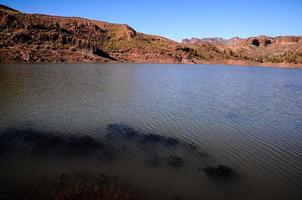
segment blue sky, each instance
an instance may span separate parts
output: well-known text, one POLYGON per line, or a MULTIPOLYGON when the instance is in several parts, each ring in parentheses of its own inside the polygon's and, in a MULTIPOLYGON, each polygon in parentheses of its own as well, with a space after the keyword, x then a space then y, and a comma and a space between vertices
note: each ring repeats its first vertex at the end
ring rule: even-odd
POLYGON ((273 36, 284 35, 302 35, 302 0, 197 0, 90 0, 0 0, 0 3, 28 13, 39 13, 64 16, 78 16, 116 23, 128 24, 140 32, 161 35, 179 41, 184 38, 197 37, 220 37, 229 38, 235 36, 244 37, 260 35, 264 34, 273 36))

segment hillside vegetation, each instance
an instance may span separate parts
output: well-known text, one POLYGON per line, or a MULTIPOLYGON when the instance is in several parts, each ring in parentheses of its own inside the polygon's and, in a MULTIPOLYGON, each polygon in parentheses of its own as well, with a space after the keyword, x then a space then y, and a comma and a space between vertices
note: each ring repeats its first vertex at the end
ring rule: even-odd
POLYGON ((4 63, 13 62, 80 62, 123 63, 178 63, 189 64, 200 63, 258 65, 266 64, 271 65, 277 64, 302 66, 302 37, 282 37, 274 38, 263 36, 245 39, 235 38, 229 40, 225 40, 217 38, 199 39, 193 38, 190 40, 186 39, 181 43, 176 42, 163 37, 139 33, 127 25, 123 24, 116 24, 74 17, 68 17, 52 16, 37 14, 26 14, 0 4, 0 62, 4 63))

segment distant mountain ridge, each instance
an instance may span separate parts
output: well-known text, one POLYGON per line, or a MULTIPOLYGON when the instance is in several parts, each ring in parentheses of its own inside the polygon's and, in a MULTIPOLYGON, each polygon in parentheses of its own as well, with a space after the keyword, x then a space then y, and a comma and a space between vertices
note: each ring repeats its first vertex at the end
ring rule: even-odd
POLYGON ((198 63, 221 64, 258 65, 302 66, 302 36, 271 37, 265 36, 253 37, 244 39, 238 38, 232 38, 227 40, 222 38, 186 39, 179 43, 163 37, 141 33, 137 32, 132 28, 125 24, 115 24, 99 21, 75 17, 65 17, 36 14, 26 14, 0 4, 0 62, 4 63, 13 62, 87 62, 116 63, 120 62, 127 63, 174 63, 193 64, 198 63))
POLYGON ((260 44, 261 45, 265 46, 269 44, 264 42, 266 41, 270 44, 292 43, 298 43, 302 42, 302 36, 284 36, 272 37, 264 35, 262 35, 257 37, 253 37, 245 38, 235 37, 228 39, 220 38, 216 37, 210 38, 196 38, 194 37, 190 39, 183 39, 182 42, 184 44, 189 44, 187 45, 196 44, 201 44, 204 42, 217 43, 230 44, 234 44, 234 42, 239 43, 249 43, 252 45, 256 45, 252 43, 250 43, 254 40, 258 40, 260 44))
POLYGON ((236 37, 228 39, 218 38, 205 38, 201 39, 195 38, 182 40, 182 44, 187 45, 191 47, 197 48, 201 48, 205 46, 211 46, 216 49, 217 52, 222 52, 222 54, 227 60, 236 58, 239 60, 256 62, 261 63, 285 63, 302 64, 302 36, 285 36, 273 37, 262 35, 257 37, 242 38, 236 37))

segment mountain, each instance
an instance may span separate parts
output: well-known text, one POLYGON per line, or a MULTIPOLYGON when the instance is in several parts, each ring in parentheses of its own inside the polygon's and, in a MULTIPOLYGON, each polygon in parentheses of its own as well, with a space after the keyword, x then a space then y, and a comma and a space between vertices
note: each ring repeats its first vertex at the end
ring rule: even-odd
MULTIPOLYGON (((227 62, 250 63, 267 64, 271 65, 278 64, 285 64, 302 65, 302 36, 287 36, 271 37, 262 35, 262 36, 246 38, 241 38, 235 37, 230 39, 214 38, 205 38, 201 39, 195 38, 182 40, 182 44, 198 50, 199 48, 201 53, 205 47, 209 48, 211 46, 213 50, 227 62)), ((209 57, 214 56, 212 52, 204 57, 209 57)))
POLYGON ((130 63, 183 63, 187 64, 200 63, 228 64, 275 65, 279 65, 302 66, 301 53, 301 37, 281 37, 273 38, 264 36, 246 39, 235 38, 227 40, 221 38, 191 39, 187 39, 180 43, 158 36, 139 33, 127 25, 123 24, 115 24, 76 17, 65 17, 23 13, 3 5, 0 5, 0 62, 4 63, 13 62, 90 62, 113 63, 123 62, 130 63), (254 39, 258 41, 259 45, 254 42, 254 39), (266 40, 271 41, 266 44, 266 40))
POLYGON ((34 14, 26 14, 16 11, 5 6, 0 6, 0 60, 3 62, 27 61, 32 62, 119 62, 142 63, 193 63, 188 57, 188 54, 182 45, 171 40, 158 36, 149 35, 137 32, 132 28, 127 25, 114 24, 75 17, 63 17, 34 14))

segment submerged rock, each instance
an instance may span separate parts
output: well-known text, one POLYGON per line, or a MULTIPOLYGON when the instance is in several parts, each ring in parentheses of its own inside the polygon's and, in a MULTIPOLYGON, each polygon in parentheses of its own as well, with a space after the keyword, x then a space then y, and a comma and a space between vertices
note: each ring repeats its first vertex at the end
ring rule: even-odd
POLYGON ((144 143, 153 144, 158 144, 162 145, 166 147, 170 147, 170 146, 174 147, 180 143, 181 142, 177 139, 172 137, 168 137, 155 134, 148 134, 143 136, 141 141, 144 143))
POLYGON ((161 143, 163 141, 163 137, 159 135, 153 134, 147 134, 149 135, 144 135, 143 138, 143 142, 150 143, 161 143))
POLYGON ((121 138, 132 139, 139 138, 141 134, 133 128, 127 125, 123 124, 112 124, 108 125, 107 128, 106 128, 108 132, 107 136, 110 137, 116 137, 121 138))
MULTIPOLYGON (((164 136, 152 133, 147 133, 139 131, 128 125, 122 123, 120 124, 109 124, 106 128, 107 134, 103 137, 99 137, 88 135, 84 133, 80 133, 77 135, 71 134, 67 134, 60 132, 51 132, 38 130, 32 126, 21 126, 21 128, 8 128, 0 134, 0 159, 3 158, 4 163, 9 154, 25 154, 29 155, 30 154, 34 157, 43 157, 47 158, 47 156, 65 158, 78 158, 83 157, 92 158, 96 160, 110 162, 115 161, 122 156, 138 156, 137 151, 143 152, 145 157, 142 158, 142 161, 149 160, 143 164, 155 167, 159 165, 159 157, 168 158, 165 160, 171 167, 180 167, 184 165, 183 159, 175 154, 182 152, 186 155, 195 157, 199 159, 205 156, 200 152, 196 145, 188 143, 179 139, 169 136, 164 136), (151 158, 157 158, 155 159, 147 160, 151 158)), ((103 129, 102 132, 97 133, 103 133, 103 129)))
POLYGON ((169 138, 165 138, 164 142, 168 145, 173 146, 175 146, 179 144, 180 143, 179 140, 176 139, 171 137, 167 137, 169 138))
POLYGON ((193 154, 198 155, 196 156, 204 158, 209 156, 210 155, 206 152, 200 150, 196 145, 197 144, 191 143, 185 143, 185 145, 184 143, 185 147, 187 150, 188 151, 193 154))
POLYGON ((179 167, 183 166, 184 162, 182 158, 176 155, 170 155, 168 159, 167 160, 168 164, 170 164, 170 166, 175 167, 179 167))
POLYGON ((86 135, 68 135, 60 133, 53 133, 42 131, 37 130, 32 128, 25 129, 7 128, 0 136, 0 156, 5 154, 16 151, 23 152, 27 152, 39 156, 52 155, 68 157, 73 156, 84 156, 93 155, 112 154, 110 146, 109 148, 102 142, 96 138, 86 135))
POLYGON ((107 136, 108 137, 110 138, 121 139, 121 138, 129 140, 135 140, 140 143, 153 145, 156 144, 160 144, 166 147, 171 146, 175 146, 179 144, 181 142, 177 139, 172 137, 168 137, 152 133, 143 133, 139 131, 136 130, 130 126, 120 123, 122 124, 111 124, 107 126, 106 130, 108 131, 107 136))
POLYGON ((209 166, 205 168, 201 169, 202 168, 198 168, 199 170, 203 170, 206 174, 208 176, 211 178, 216 179, 228 179, 233 178, 237 176, 237 174, 234 170, 227 166, 221 165, 216 166, 218 167, 213 167, 209 166))

